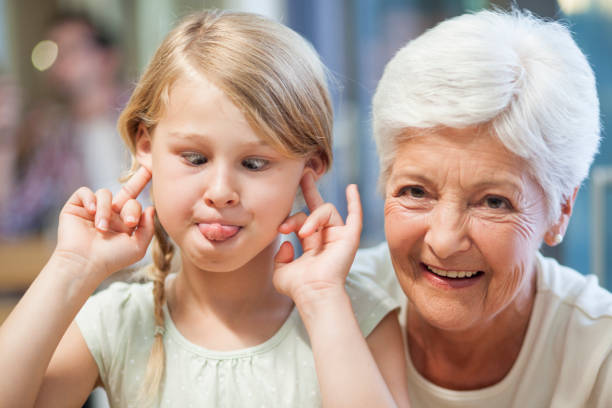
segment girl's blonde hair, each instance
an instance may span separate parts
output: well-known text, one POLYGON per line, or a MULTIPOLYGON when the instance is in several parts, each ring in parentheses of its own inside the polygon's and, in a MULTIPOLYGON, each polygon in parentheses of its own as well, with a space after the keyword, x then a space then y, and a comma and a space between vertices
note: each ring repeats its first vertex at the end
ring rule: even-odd
MULTIPOLYGON (((255 14, 220 11, 204 11, 186 17, 167 35, 150 62, 119 119, 118 127, 124 141, 132 153, 131 174, 140 166, 135 156, 138 127, 142 125, 152 134, 168 103, 170 90, 177 78, 187 73, 198 72, 216 85, 239 108, 254 131, 265 141, 288 157, 301 158, 314 154, 320 157, 326 169, 332 162, 332 109, 326 82, 325 69, 313 48, 298 34, 281 24, 255 14)), ((143 396, 150 402, 157 396, 164 374, 165 361, 163 344, 164 322, 163 312, 165 279, 170 270, 174 246, 156 217, 152 257, 154 262, 149 271, 149 276, 154 283, 153 289, 155 321, 155 337, 142 390, 143 396)))

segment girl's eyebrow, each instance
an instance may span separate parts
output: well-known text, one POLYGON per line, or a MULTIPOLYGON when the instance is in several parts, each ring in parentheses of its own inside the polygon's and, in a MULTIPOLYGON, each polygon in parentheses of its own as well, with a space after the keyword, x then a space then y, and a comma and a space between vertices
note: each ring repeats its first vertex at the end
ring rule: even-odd
MULTIPOLYGON (((216 136, 211 135, 203 133, 186 132, 176 131, 172 131, 167 134, 173 138, 188 140, 201 143, 216 139, 216 136)), ((270 144, 259 138, 251 141, 242 142, 241 147, 246 148, 264 147, 271 148, 270 144)))
POLYGON ((210 136, 206 134, 202 134, 190 132, 172 131, 167 134, 171 137, 185 139, 190 139, 197 140, 206 139, 210 138, 210 136))

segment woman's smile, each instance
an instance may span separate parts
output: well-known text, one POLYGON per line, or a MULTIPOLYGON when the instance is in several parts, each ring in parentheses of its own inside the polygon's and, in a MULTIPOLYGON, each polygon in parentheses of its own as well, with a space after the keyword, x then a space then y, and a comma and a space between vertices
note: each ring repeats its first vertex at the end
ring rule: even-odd
POLYGON ((484 276, 484 272, 477 270, 460 270, 440 269, 424 263, 421 263, 421 273, 434 285, 443 289, 457 289, 469 287, 478 284, 484 276))

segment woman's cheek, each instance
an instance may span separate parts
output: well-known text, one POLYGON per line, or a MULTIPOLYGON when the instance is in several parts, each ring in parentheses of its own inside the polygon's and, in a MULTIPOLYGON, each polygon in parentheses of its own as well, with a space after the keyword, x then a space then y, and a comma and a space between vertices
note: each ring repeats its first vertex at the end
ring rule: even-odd
MULTIPOLYGON (((391 246, 412 245, 424 234, 426 228, 428 216, 428 212, 410 209, 396 202, 387 202, 385 206, 385 231, 387 240, 391 246)), ((406 246, 403 250, 409 250, 406 246)))

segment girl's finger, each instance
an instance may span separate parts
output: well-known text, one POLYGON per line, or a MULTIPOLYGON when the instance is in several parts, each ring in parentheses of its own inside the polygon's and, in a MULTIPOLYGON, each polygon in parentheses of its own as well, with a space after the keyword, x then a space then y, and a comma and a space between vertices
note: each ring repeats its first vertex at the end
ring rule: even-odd
POLYGON ((150 180, 151 178, 151 173, 142 165, 127 182, 123 186, 121 190, 117 193, 112 201, 112 208, 115 212, 120 213, 123 207, 128 200, 137 198, 150 180))
POLYGON ((125 203, 121 209, 120 216, 123 222, 127 227, 132 228, 137 226, 141 217, 142 211, 141 204, 137 200, 133 199, 128 199, 125 203))
POLYGON ((298 230, 304 223, 307 218, 307 214, 300 212, 289 217, 279 226, 278 231, 283 234, 289 234, 298 230))
POLYGON ((360 200, 360 197, 357 185, 351 184, 346 188, 347 206, 348 212, 346 220, 346 226, 358 236, 360 235, 362 227, 362 208, 360 200))
POLYGON ((309 171, 303 176, 300 184, 304 198, 309 210, 312 212, 318 208, 325 203, 317 188, 314 177, 309 171))
POLYGON ((71 196, 67 202, 67 205, 72 205, 82 207, 86 209, 88 213, 93 214, 96 212, 96 199, 95 195, 89 188, 85 187, 81 187, 71 196))
POLYGON ((126 225, 123 219, 120 215, 113 211, 111 211, 110 216, 109 223, 109 227, 107 231, 118 233, 125 233, 131 235, 133 231, 133 226, 126 225))
POLYGON ((284 241, 281 245, 276 255, 275 254, 274 262, 277 264, 285 264, 293 261, 294 257, 294 249, 292 244, 288 241, 284 241))
POLYGON ((109 230, 111 213, 111 204, 112 196, 111 192, 107 189, 100 189, 95 193, 96 201, 95 225, 98 230, 105 232, 109 230))
POLYGON ((152 239, 154 234, 154 219, 155 209, 152 207, 148 207, 142 214, 137 228, 134 233, 132 237, 137 244, 138 248, 143 254, 143 255, 152 239))
POLYGON ((324 203, 311 213, 298 232, 298 236, 301 238, 307 237, 315 232, 319 229, 331 226, 338 226, 343 225, 342 219, 334 206, 329 203, 324 203))

